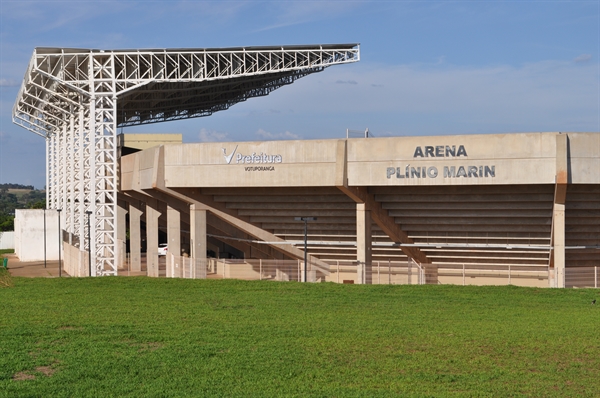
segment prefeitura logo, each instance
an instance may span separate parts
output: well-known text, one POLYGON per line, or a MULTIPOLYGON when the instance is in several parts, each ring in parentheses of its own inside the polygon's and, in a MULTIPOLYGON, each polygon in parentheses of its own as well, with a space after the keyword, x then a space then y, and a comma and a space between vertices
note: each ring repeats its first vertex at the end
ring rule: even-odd
POLYGON ((222 147, 223 155, 227 164, 230 164, 233 157, 238 147, 236 144, 236 146, 232 153, 229 155, 226 154, 226 149, 222 147))
POLYGON ((256 151, 249 155, 245 155, 241 153, 236 154, 238 148, 237 144, 233 151, 227 156, 227 148, 222 148, 224 158, 227 164, 231 164, 231 163, 235 155, 235 164, 271 164, 282 163, 282 155, 279 154, 275 155, 271 155, 262 152, 257 154, 256 151))

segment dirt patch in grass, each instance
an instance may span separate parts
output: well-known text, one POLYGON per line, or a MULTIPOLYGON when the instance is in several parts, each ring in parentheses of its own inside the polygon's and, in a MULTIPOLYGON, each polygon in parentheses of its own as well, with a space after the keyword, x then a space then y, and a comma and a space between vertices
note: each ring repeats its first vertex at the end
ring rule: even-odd
POLYGON ((122 341, 122 342, 132 347, 133 347, 137 348, 138 352, 152 352, 157 350, 160 348, 164 347, 164 344, 159 342, 140 342, 134 341, 127 339, 123 340, 122 341))
POLYGON ((48 377, 52 376, 55 372, 56 374, 57 369, 51 366, 40 366, 35 369, 35 372, 38 372, 43 374, 48 377))
POLYGON ((149 343, 144 343, 138 344, 138 351, 141 352, 152 352, 157 350, 162 347, 163 347, 163 344, 158 342, 147 342, 149 343))
POLYGON ((13 376, 13 380, 18 381, 28 380, 32 380, 36 378, 36 376, 30 373, 26 372, 19 372, 13 376))
POLYGON ((58 328, 58 330, 80 330, 84 329, 82 327, 68 326, 65 325, 58 328))
POLYGON ((12 379, 16 381, 33 380, 37 378, 36 372, 38 374, 40 373, 47 377, 50 377, 58 371, 52 364, 48 366, 40 366, 31 371, 25 371, 19 372, 13 375, 12 379))

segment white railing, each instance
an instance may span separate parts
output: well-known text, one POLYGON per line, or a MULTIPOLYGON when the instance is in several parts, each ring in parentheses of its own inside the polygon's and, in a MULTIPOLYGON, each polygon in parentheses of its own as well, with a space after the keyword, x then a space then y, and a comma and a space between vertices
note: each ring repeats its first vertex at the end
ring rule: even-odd
POLYGON ((450 265, 441 265, 437 267, 439 284, 483 285, 510 285, 540 287, 548 287, 549 270, 548 266, 515 265, 481 265, 454 264, 450 265))
MULTIPOLYGON (((302 281, 304 278, 304 270, 303 261, 299 260, 264 260, 258 259, 244 260, 219 259, 217 263, 216 275, 220 275, 225 279, 263 280, 284 281, 302 281)), ((307 281, 317 281, 317 272, 310 263, 307 266, 307 281)))
MULTIPOLYGON (((375 261, 371 263, 371 275, 369 279, 367 271, 369 266, 361 266, 362 279, 371 284, 425 284, 425 274, 422 267, 411 259, 407 261, 400 262, 396 261, 375 261)), ((347 261, 339 260, 330 266, 331 276, 326 280, 340 283, 358 283, 358 279, 359 265, 363 265, 355 261, 347 261)))
POLYGON ((207 277, 208 270, 211 266, 211 259, 197 259, 190 257, 176 256, 172 253, 168 253, 166 261, 166 277, 175 278, 198 279, 206 279, 207 277))
MULTIPOLYGON (((310 264, 307 265, 307 281, 314 282, 359 283, 359 269, 362 273, 362 279, 371 284, 395 284, 399 285, 412 284, 419 285, 428 283, 464 285, 510 285, 548 287, 549 270, 548 266, 510 265, 440 264, 426 268, 410 259, 406 261, 373 261, 370 268, 370 279, 368 275, 369 267, 362 265, 355 261, 330 261, 330 274, 326 275, 310 264)), ((265 280, 280 281, 304 281, 303 260, 220 259, 210 258, 206 260, 200 260, 168 254, 166 277, 172 277, 202 279, 207 278, 218 279, 265 280)), ((598 267, 567 268, 567 287, 598 287, 600 280, 598 267)))

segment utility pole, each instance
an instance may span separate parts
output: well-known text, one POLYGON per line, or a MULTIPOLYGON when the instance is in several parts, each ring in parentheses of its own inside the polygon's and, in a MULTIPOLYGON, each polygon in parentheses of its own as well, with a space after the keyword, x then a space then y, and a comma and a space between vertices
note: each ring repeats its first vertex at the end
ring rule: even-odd
POLYGON ((62 239, 62 234, 60 218, 61 213, 62 209, 57 209, 58 217, 58 223, 59 243, 58 251, 59 261, 58 265, 59 269, 59 277, 61 277, 62 271, 61 255, 62 239))
POLYGON ((88 236, 88 257, 89 275, 91 278, 92 274, 92 259, 91 250, 92 252, 91 242, 92 238, 91 233, 91 228, 90 217, 93 211, 87 210, 86 213, 88 217, 87 216, 88 236))

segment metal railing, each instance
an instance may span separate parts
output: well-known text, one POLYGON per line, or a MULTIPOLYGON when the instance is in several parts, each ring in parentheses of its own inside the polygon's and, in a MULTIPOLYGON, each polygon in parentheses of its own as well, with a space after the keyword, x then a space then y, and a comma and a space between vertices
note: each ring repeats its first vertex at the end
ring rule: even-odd
MULTIPOLYGON (((216 262, 216 269, 213 270, 215 275, 221 275, 223 279, 265 280, 282 281, 302 281, 304 272, 303 261, 299 260, 267 260, 257 259, 241 260, 221 259, 216 262)), ((311 263, 307 263, 307 281, 317 281, 317 272, 311 263)))
MULTIPOLYGON (((307 280, 313 282, 357 283, 361 280, 371 284, 395 284, 399 285, 412 284, 418 285, 425 284, 486 285, 510 285, 548 287, 552 269, 546 266, 516 265, 448 264, 439 264, 428 267, 417 263, 410 259, 406 261, 373 261, 370 266, 349 260, 330 261, 329 276, 311 264, 307 264, 307 280)), ((167 258, 166 277, 201 279, 209 278, 216 279, 265 280, 280 281, 303 281, 303 260, 219 259, 211 258, 203 260, 169 254, 167 258)), ((566 267, 565 272, 565 287, 585 287, 598 288, 600 284, 600 266, 592 267, 566 267)))
POLYGON ((197 259, 190 257, 176 256, 172 253, 168 253, 166 261, 166 277, 175 278, 198 279, 206 279, 208 271, 212 265, 213 259, 197 259))

